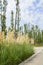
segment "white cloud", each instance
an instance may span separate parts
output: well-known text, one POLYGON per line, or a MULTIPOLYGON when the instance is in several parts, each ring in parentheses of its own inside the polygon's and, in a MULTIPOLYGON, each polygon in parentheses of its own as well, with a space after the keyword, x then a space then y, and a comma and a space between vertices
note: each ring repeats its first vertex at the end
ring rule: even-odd
MULTIPOLYGON (((20 0, 20 6, 21 12, 20 10, 21 14, 21 24, 27 23, 31 22, 30 23, 34 24, 38 24, 40 26, 40 24, 43 24, 43 10, 42 10, 40 8, 38 11, 36 10, 38 7, 42 7, 42 8, 43 9, 43 7, 42 4, 43 6, 43 0, 36 0, 38 1, 34 0, 20 0), (33 2, 36 3, 36 7, 33 3, 33 2), (30 12, 29 7, 31 7, 31 11, 30 12), (41 22, 37 22, 39 21, 39 17, 41 22)), ((14 15, 15 15, 15 3, 17 3, 13 0, 8 0, 7 15, 7 20, 8 22, 6 23, 10 25, 10 21, 9 23, 10 19, 11 14, 10 16, 11 10, 13 10, 14 11, 14 15)), ((40 28, 41 28, 42 27, 40 27, 40 28)))

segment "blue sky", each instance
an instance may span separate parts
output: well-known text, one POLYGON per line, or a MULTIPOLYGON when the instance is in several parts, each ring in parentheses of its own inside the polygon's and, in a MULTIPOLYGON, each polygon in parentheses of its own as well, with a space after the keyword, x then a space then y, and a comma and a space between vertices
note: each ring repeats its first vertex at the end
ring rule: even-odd
MULTIPOLYGON (((21 12, 20 10, 21 16, 21 21, 20 22, 22 26, 24 23, 28 23, 36 25, 34 24, 37 24, 41 30, 42 28, 43 30, 43 0, 20 0, 20 6, 21 12)), ((12 9, 14 12, 14 21, 15 19, 15 14, 16 10, 15 3, 17 3, 13 0, 8 0, 7 10, 6 15, 7 20, 6 18, 8 28, 10 26, 10 22, 11 18, 10 20, 11 14, 10 15, 12 9)))

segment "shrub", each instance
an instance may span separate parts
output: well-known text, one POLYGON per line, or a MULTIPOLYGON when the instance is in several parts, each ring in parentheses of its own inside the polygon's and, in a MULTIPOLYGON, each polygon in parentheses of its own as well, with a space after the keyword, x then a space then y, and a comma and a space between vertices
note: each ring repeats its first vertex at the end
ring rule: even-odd
POLYGON ((2 43, 6 44, 8 42, 9 43, 13 43, 11 44, 17 43, 21 44, 22 43, 23 45, 24 42, 29 44, 31 40, 31 43, 34 43, 34 40, 29 38, 27 33, 25 36, 25 34, 23 35, 20 33, 18 33, 18 36, 15 40, 14 31, 9 31, 5 37, 4 32, 0 32, 0 43, 2 43))
POLYGON ((10 44, 12 43, 8 44, 10 45, 0 44, 0 65, 18 65, 18 64, 26 59, 31 56, 34 52, 34 50, 32 46, 28 44, 23 43, 25 44, 10 44))

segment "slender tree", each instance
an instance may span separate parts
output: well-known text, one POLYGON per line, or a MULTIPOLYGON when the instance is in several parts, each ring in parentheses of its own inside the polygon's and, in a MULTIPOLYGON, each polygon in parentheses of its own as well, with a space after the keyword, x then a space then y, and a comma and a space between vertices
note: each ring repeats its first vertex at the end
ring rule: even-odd
POLYGON ((24 32, 26 35, 28 31, 27 24, 24 24, 24 32))
POLYGON ((38 38, 37 43, 40 44, 42 42, 41 35, 40 29, 38 32, 37 40, 38 38))
POLYGON ((35 34, 36 36, 35 30, 35 26, 33 24, 31 29, 32 31, 32 37, 34 40, 34 45, 35 43, 35 34))
POLYGON ((19 28, 20 16, 20 9, 19 4, 19 0, 16 0, 16 12, 15 21, 15 35, 18 35, 16 33, 19 32, 19 28))
POLYGON ((38 32, 39 30, 38 25, 35 25, 35 43, 37 43, 38 37, 38 32))
POLYGON ((28 36, 30 39, 30 44, 31 42, 32 34, 32 30, 29 30, 28 35, 28 36))
MULTIPOLYGON (((0 0, 0 24, 2 20, 2 0, 0 0)), ((1 28, 1 23, 0 26, 1 28)))
POLYGON ((2 15, 2 23, 1 21, 2 31, 4 31, 6 34, 6 28, 5 19, 6 19, 4 15, 2 15))
POLYGON ((12 10, 11 12, 11 31, 15 30, 14 29, 14 21, 13 16, 14 14, 12 10))
POLYGON ((23 26, 20 26, 20 32, 23 36, 23 26))
POLYGON ((42 44, 43 42, 43 29, 42 32, 42 36, 41 34, 42 40, 42 44))
POLYGON ((6 34, 6 12, 7 0, 3 0, 2 3, 2 14, 3 12, 2 17, 1 26, 3 32, 4 30, 5 36, 6 34))

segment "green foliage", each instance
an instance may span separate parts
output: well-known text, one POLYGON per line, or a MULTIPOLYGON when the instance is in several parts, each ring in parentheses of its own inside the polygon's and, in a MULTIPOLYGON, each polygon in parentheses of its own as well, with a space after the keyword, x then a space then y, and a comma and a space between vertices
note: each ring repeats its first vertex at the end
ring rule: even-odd
POLYGON ((38 44, 42 43, 42 38, 43 34, 41 34, 42 32, 37 25, 34 26, 33 24, 32 29, 32 35, 34 39, 34 44, 38 43, 38 44))
POLYGON ((34 53, 34 50, 32 46, 28 44, 22 44, 24 45, 16 44, 9 44, 8 46, 3 44, 0 44, 0 65, 17 65, 24 60, 29 57, 34 53))
MULTIPOLYGON (((37 25, 32 25, 32 26, 29 30, 29 26, 26 26, 29 24, 24 24, 24 33, 27 34, 29 35, 27 36, 31 39, 32 37, 34 40, 34 44, 38 43, 37 44, 43 43, 43 30, 41 31, 37 25)), ((31 41, 31 40, 30 39, 30 41, 31 41)))

